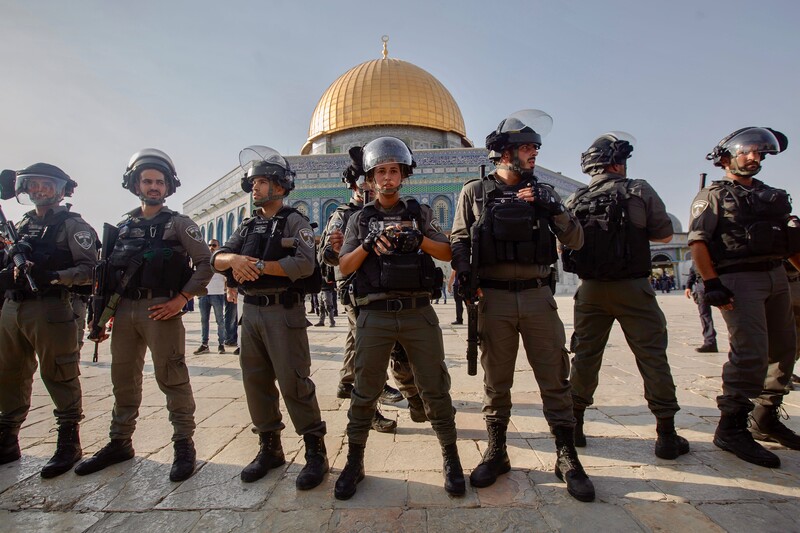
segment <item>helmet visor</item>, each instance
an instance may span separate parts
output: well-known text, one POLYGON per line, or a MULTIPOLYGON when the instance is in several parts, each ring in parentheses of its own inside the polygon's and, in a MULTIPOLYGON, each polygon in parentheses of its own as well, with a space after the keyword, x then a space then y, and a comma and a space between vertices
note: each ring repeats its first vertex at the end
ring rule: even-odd
POLYGON ((552 129, 553 121, 552 117, 544 111, 533 109, 524 109, 511 114, 503 123, 499 133, 507 133, 511 134, 520 133, 527 129, 531 129, 541 137, 545 137, 552 129))
POLYGON ((780 152, 780 143, 773 133, 767 129, 763 128, 750 128, 736 135, 727 141, 722 147, 734 157, 738 155, 756 152, 762 154, 776 154, 780 152))
POLYGON ((413 157, 408 147, 401 140, 391 137, 382 137, 372 141, 363 147, 363 162, 364 170, 368 172, 377 167, 385 164, 394 163, 411 167, 413 163, 413 157))
POLYGON ((67 181, 49 176, 34 174, 22 174, 17 176, 15 194, 19 203, 26 205, 50 205, 58 203, 63 197, 67 181))

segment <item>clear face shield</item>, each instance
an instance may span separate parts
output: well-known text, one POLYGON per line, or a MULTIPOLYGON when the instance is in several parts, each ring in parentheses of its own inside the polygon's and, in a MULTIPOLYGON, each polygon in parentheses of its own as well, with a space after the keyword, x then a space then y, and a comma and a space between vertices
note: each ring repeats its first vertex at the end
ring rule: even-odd
POLYGON ((363 166, 374 191, 389 195, 397 193, 402 187, 402 179, 398 187, 382 188, 374 181, 374 170, 382 166, 394 163, 400 166, 401 171, 403 174, 403 180, 412 173, 412 168, 415 166, 411 152, 404 142, 393 137, 382 137, 372 141, 363 147, 363 166))
POLYGON ((523 109, 508 116, 500 125, 493 135, 500 146, 491 149, 489 156, 491 160, 499 160, 505 148, 511 150, 511 159, 510 164, 497 164, 498 169, 506 169, 521 174, 533 174, 533 167, 520 160, 518 147, 527 144, 535 145, 538 151, 542 144, 542 139, 552 130, 553 120, 549 113, 536 109, 523 109))
POLYGON ((266 196, 257 196, 255 192, 253 200, 254 204, 259 207, 268 201, 281 200, 287 196, 294 187, 295 173, 291 171, 287 161, 275 150, 266 146, 254 145, 242 150, 239 155, 240 166, 245 173, 246 179, 251 181, 257 177, 266 177, 270 183, 266 196), (273 193, 273 182, 278 184, 284 189, 281 194, 273 193))
POLYGON ((721 148, 730 155, 730 164, 729 169, 732 174, 744 177, 751 177, 757 174, 761 169, 761 162, 767 154, 777 154, 781 151, 779 141, 772 132, 764 128, 750 128, 736 135, 727 141, 721 148), (739 156, 745 156, 744 160, 739 156))
POLYGON ((16 181, 15 195, 17 199, 18 203, 25 205, 46 206, 58 204, 63 198, 65 189, 67 182, 50 176, 46 176, 31 174, 22 174, 17 176, 16 181))

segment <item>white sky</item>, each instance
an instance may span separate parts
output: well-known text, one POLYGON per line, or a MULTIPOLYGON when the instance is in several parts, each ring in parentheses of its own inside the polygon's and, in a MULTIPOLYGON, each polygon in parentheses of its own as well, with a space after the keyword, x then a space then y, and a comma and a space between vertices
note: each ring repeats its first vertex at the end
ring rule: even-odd
MULTIPOLYGON (((182 202, 236 166, 239 149, 250 144, 266 144, 288 155, 298 154, 307 137, 310 117, 322 93, 340 75, 361 62, 380 57, 381 35, 389 34, 389 57, 406 60, 430 72, 450 90, 464 115, 468 136, 478 147, 505 115, 522 108, 541 108, 553 116, 555 122, 539 156, 540 165, 582 181, 580 155, 597 135, 610 130, 626 130, 639 140, 629 165, 629 176, 648 179, 685 226, 701 171, 713 178, 720 174, 704 157, 723 135, 744 126, 770 126, 789 135, 789 150, 767 160, 759 177, 800 197, 800 187, 794 175, 800 165, 800 109, 797 104, 800 3, 793 1, 542 1, 445 1, 229 2, 139 0, 135 2, 30 0, 0 0, 0 168, 19 169, 39 161, 59 165, 80 184, 71 202, 97 230, 137 205, 137 199, 119 186, 129 157, 143 147, 158 147, 172 156, 183 184, 167 205, 179 210, 182 202)), ((25 209, 13 200, 3 203, 7 216, 16 220, 25 209)))

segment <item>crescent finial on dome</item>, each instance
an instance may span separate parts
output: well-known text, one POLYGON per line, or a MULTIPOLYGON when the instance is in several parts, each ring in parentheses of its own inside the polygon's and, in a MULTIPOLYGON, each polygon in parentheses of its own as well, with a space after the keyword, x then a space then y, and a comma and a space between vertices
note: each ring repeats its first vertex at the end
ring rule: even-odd
POLYGON ((381 38, 381 39, 383 43, 383 48, 382 53, 383 59, 387 59, 388 57, 388 48, 387 44, 389 40, 389 36, 384 34, 381 38))

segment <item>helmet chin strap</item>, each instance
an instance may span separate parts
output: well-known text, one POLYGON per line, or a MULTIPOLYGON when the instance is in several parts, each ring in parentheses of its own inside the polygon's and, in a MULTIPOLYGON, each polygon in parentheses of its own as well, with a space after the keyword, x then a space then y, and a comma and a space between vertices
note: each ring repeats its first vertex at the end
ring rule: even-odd
POLYGON ((497 169, 506 170, 513 172, 519 175, 524 179, 533 177, 534 175, 533 169, 523 169, 519 156, 519 152, 517 146, 511 149, 512 155, 512 159, 511 164, 499 163, 495 165, 497 169))
POLYGON ((396 194, 402 187, 402 181, 397 187, 387 188, 378 187, 376 183, 375 189, 376 187, 377 192, 387 195, 389 195, 396 194))
POLYGON ((288 192, 284 192, 284 194, 279 195, 273 194, 273 183, 270 179, 268 187, 268 194, 264 197, 257 200, 254 199, 253 202, 255 206, 260 207, 265 203, 271 201, 279 200, 283 200, 288 194, 288 192))

